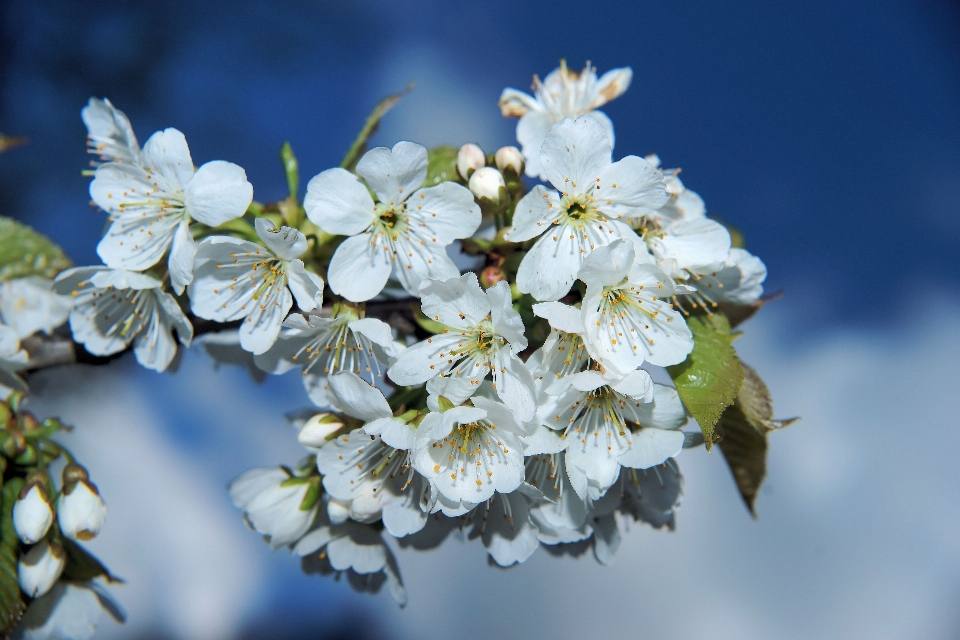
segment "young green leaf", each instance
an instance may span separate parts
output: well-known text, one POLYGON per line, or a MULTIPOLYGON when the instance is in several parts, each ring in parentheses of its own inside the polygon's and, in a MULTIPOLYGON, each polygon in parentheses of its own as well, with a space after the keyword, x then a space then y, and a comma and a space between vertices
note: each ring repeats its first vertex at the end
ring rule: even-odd
POLYGON ((398 103, 401 98, 413 88, 412 81, 402 92, 388 96, 380 101, 369 115, 363 127, 343 159, 340 166, 348 170, 352 171, 367 148, 368 141, 376 131, 383 116, 398 103))
POLYGON ((22 478, 15 477, 5 483, 2 490, 2 508, 0 508, 0 637, 7 637, 17 624, 25 609, 18 581, 18 540, 12 518, 12 511, 23 483, 22 478))
POLYGON ((734 338, 727 319, 723 314, 715 313, 708 316, 689 316, 686 321, 694 336, 694 348, 683 363, 668 367, 681 399, 698 423, 703 433, 708 450, 712 447, 714 427, 725 409, 731 405, 739 392, 743 377, 743 370, 732 344, 734 338))
POLYGON ((30 276, 39 276, 52 279, 61 271, 72 266, 70 261, 59 247, 47 238, 29 227, 9 218, 0 217, 0 281, 30 276))
POLYGON ((299 168, 298 161, 288 140, 282 146, 280 150, 280 157, 283 164, 291 200, 296 201, 299 185, 299 168))
POLYGON ((444 181, 458 181, 462 182, 456 168, 458 149, 450 146, 441 146, 428 150, 428 167, 427 176, 423 186, 434 186, 444 181))

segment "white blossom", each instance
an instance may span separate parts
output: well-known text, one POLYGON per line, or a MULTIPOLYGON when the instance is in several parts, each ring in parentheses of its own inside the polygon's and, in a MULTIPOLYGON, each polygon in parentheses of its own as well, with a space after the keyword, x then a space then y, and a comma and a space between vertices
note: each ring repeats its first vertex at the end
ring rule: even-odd
POLYGON ((341 168, 329 169, 314 177, 308 185, 304 206, 309 219, 328 233, 350 236, 339 245, 331 260, 328 271, 328 282, 334 292, 354 302, 369 300, 381 292, 392 272, 408 293, 418 297, 421 280, 457 277, 459 271, 444 249, 455 240, 469 237, 479 226, 481 218, 480 210, 469 190, 449 180, 433 187, 421 188, 427 174, 427 152, 423 146, 408 142, 400 142, 391 149, 381 147, 370 150, 358 162, 356 170, 360 178, 341 168), (376 194, 378 201, 374 203, 367 186, 376 194))
POLYGON ((87 481, 81 480, 70 486, 64 486, 57 509, 57 517, 60 529, 66 537, 77 540, 90 540, 98 534, 103 525, 106 515, 106 507, 96 487, 87 481))
POLYGON ((693 347, 692 335, 681 314, 667 301, 677 295, 686 293, 687 289, 678 287, 671 278, 652 265, 635 259, 635 245, 627 241, 618 241, 593 253, 581 269, 579 276, 588 286, 582 305, 583 336, 590 355, 605 366, 623 374, 633 371, 645 361, 658 366, 667 366, 682 362, 693 347))
POLYGON ((90 186, 90 194, 95 203, 111 216, 112 224, 96 249, 107 266, 140 271, 156 264, 169 251, 168 265, 171 285, 178 294, 192 281, 196 247, 190 229, 191 219, 213 227, 243 215, 252 201, 253 190, 242 167, 223 161, 211 161, 195 170, 184 135, 176 129, 167 129, 152 135, 143 148, 143 164, 111 163, 100 165, 90 186))
POLYGON ((631 239, 644 252, 643 244, 632 229, 622 221, 640 216, 650 209, 658 207, 667 199, 660 173, 639 157, 628 156, 616 162, 611 161, 612 147, 601 126, 594 119, 581 117, 575 121, 567 118, 555 125, 546 137, 540 154, 546 175, 557 191, 538 185, 523 197, 517 205, 512 226, 504 236, 513 243, 540 237, 522 260, 517 275, 517 285, 522 292, 529 293, 539 300, 557 300, 569 291, 582 264, 592 251, 621 238, 631 239))
POLYGON ((142 153, 128 118, 123 112, 115 108, 107 98, 99 99, 91 97, 86 105, 81 111, 81 117, 88 131, 87 144, 88 153, 95 155, 103 162, 111 162, 142 165, 142 153))
POLYGON ((583 71, 578 73, 567 68, 565 62, 561 60, 561 66, 549 74, 542 83, 534 75, 533 96, 509 87, 503 91, 499 101, 502 114, 507 117, 520 117, 515 133, 526 162, 526 175, 546 180, 547 173, 541 161, 540 152, 543 141, 553 125, 566 117, 577 118, 585 114, 600 124, 612 148, 614 143, 614 132, 612 123, 605 114, 597 109, 622 94, 628 88, 632 78, 632 70, 628 67, 610 70, 598 79, 595 68, 588 63, 583 71))
POLYGON ((485 291, 480 288, 476 274, 469 272, 458 278, 425 282, 421 289, 422 311, 428 317, 450 329, 415 344, 402 353, 388 371, 389 377, 399 385, 415 385, 440 377, 465 388, 476 387, 491 372, 496 395, 524 421, 529 420, 535 411, 535 395, 532 376, 518 354, 528 346, 519 314, 512 307, 510 289, 506 282, 499 282, 485 291))
POLYGON ((464 528, 468 530, 468 539, 480 538, 492 559, 502 568, 526 561, 539 547, 538 532, 537 526, 530 516, 532 506, 540 503, 544 497, 539 490, 522 482, 517 490, 510 493, 497 493, 463 517, 464 528))
POLYGON ((51 543, 47 540, 43 540, 29 549, 26 553, 21 556, 18 565, 18 577, 20 588, 24 593, 33 598, 41 596, 49 591, 60 576, 66 564, 66 554, 62 547, 51 543))
POLYGON ((210 236, 200 243, 197 250, 194 279, 189 289, 192 311, 200 317, 221 322, 243 320, 239 331, 241 347, 255 354, 265 353, 274 343, 295 297, 300 310, 309 311, 321 306, 324 282, 319 276, 306 270, 302 261, 297 258, 307 250, 307 240, 300 231, 287 227, 278 230, 268 218, 257 218, 256 231, 265 247, 237 238, 225 236, 210 236))
POLYGON ((267 537, 269 545, 274 549, 295 545, 311 527, 317 515, 321 502, 307 500, 311 480, 293 476, 285 468, 256 468, 246 472, 233 481, 228 488, 233 503, 244 512, 246 520, 253 529, 267 537))
POLYGON ((116 622, 121 623, 125 621, 126 616, 121 607, 99 583, 92 581, 75 582, 71 581, 57 581, 46 594, 31 602, 19 624, 11 636, 14 640, 87 640, 93 636, 104 611, 108 612, 116 622))
POLYGON ((457 170, 459 174, 464 180, 468 180, 475 171, 485 166, 486 162, 485 154, 478 145, 472 143, 468 143, 461 146, 458 151, 456 163, 457 170))
POLYGON ((39 485, 33 484, 26 493, 14 503, 12 516, 14 527, 19 538, 26 544, 34 544, 43 538, 46 534, 53 521, 53 512, 45 491, 39 485))
POLYGON ((644 157, 650 165, 661 170, 664 176, 663 181, 669 198, 659 210, 647 212, 646 216, 652 223, 660 225, 670 221, 695 219, 706 217, 706 208, 703 199, 695 192, 687 188, 679 177, 680 169, 661 169, 661 160, 655 153, 644 157))
POLYGON ((691 307, 696 307, 698 303, 709 309, 717 307, 719 303, 728 303, 740 305, 747 305, 757 300, 763 294, 763 283, 767 274, 766 266, 759 258, 740 248, 732 248, 726 261, 719 267, 701 267, 690 269, 685 283, 697 290, 687 297, 691 307))
POLYGON ((133 343, 136 359, 142 366, 158 371, 164 371, 176 355, 176 344, 171 333, 175 329, 182 344, 189 346, 193 333, 192 326, 173 297, 161 289, 161 282, 145 274, 104 267, 77 267, 62 272, 55 281, 54 290, 63 295, 72 295, 73 308, 68 317, 74 340, 83 344, 91 354, 105 356, 121 351, 133 343))
POLYGON ((394 340, 390 326, 377 318, 360 318, 346 313, 334 318, 325 318, 312 314, 305 315, 293 314, 284 320, 282 329, 276 342, 265 352, 254 357, 258 367, 271 373, 280 374, 297 367, 301 368, 304 385, 312 401, 320 407, 330 405, 327 376, 338 371, 351 371, 373 384, 382 374, 388 359, 397 355, 400 347, 394 340))
POLYGON ((53 281, 44 278, 29 276, 0 282, 0 321, 15 330, 19 338, 25 338, 41 330, 48 334, 66 321, 71 308, 70 299, 52 292, 53 281))
POLYGON ((423 418, 416 432, 413 448, 413 465, 417 472, 431 480, 436 491, 450 503, 453 510, 462 504, 464 513, 492 497, 495 492, 510 493, 519 487, 524 478, 521 436, 526 431, 507 406, 477 395, 472 400, 474 406, 458 406, 443 412, 431 412, 423 418))
POLYGON ((483 167, 473 172, 468 185, 470 190, 477 199, 484 200, 489 200, 495 203, 500 202, 500 190, 506 188, 504 177, 498 169, 494 167, 483 167))

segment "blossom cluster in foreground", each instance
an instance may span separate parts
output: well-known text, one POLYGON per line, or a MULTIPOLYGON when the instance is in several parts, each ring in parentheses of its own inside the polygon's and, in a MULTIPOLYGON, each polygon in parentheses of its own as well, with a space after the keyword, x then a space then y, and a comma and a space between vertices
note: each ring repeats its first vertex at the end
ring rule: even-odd
MULTIPOLYGON (((301 203, 297 164, 288 145, 282 150, 290 195, 273 205, 257 202, 242 167, 216 160, 196 168, 184 135, 174 128, 156 132, 141 149, 126 116, 106 100, 92 99, 82 112, 96 160, 89 194, 111 222, 97 249, 104 264, 63 269, 55 280, 0 284, 0 382, 24 387, 18 374, 31 366, 17 339, 27 330, 52 330, 68 318, 72 339, 94 357, 109 357, 131 348, 142 366, 164 372, 196 334, 211 357, 275 375, 297 370, 313 408, 290 416, 306 456, 294 465, 251 469, 230 484, 231 499, 272 548, 292 550, 308 572, 345 574, 358 589, 377 591, 385 584, 401 604, 406 598, 394 550, 434 548, 451 535, 480 540, 494 563, 504 567, 524 562, 542 546, 555 555, 592 553, 600 563, 610 563, 630 522, 673 529, 684 483, 677 460, 684 448, 713 444, 748 422, 763 437, 776 426, 764 383, 735 357, 730 329, 760 307, 766 268, 728 227, 707 215, 703 200, 655 155, 614 155, 614 125, 598 108, 622 94, 631 83, 631 69, 570 71, 564 63, 542 81, 534 79, 534 95, 506 88, 499 102, 504 116, 518 117, 517 142, 488 155, 476 144, 430 149, 409 141, 367 150, 363 133, 340 166, 322 171, 309 180, 301 203), (48 312, 7 320, 3 287, 38 287, 33 305, 48 312)), ((750 509, 762 476, 752 484, 736 478, 750 509)))

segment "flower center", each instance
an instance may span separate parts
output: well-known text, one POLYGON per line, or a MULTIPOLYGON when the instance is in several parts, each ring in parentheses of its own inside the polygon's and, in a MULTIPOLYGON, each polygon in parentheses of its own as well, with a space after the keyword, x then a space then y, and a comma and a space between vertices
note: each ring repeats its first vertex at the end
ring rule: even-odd
POLYGON ((560 224, 573 227, 577 229, 581 229, 587 225, 597 221, 601 222, 607 220, 604 216, 598 212, 594 203, 595 199, 587 194, 564 195, 561 200, 562 213, 560 217, 560 224))
POLYGON ((406 211, 405 203, 402 202, 398 204, 393 204, 377 203, 375 207, 377 217, 373 224, 373 231, 374 237, 381 233, 389 240, 397 240, 401 235, 405 235, 408 228, 408 217, 406 211))

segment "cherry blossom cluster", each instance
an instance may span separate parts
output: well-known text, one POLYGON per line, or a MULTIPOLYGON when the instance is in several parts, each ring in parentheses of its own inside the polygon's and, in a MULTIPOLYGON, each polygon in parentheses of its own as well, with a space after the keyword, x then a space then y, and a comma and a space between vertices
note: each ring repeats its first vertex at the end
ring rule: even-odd
MULTIPOLYGON (((542 546, 555 555, 590 553, 609 564, 631 522, 673 529, 684 483, 676 459, 684 448, 705 443, 666 368, 686 362, 697 343, 687 319, 754 305, 763 294, 764 263, 733 242, 729 228, 708 216, 703 200, 655 155, 614 157, 614 123, 598 109, 623 93, 632 81, 631 69, 571 71, 564 63, 542 81, 534 76, 533 95, 507 88, 499 99, 503 116, 517 118, 516 143, 488 155, 476 144, 430 150, 411 141, 370 149, 312 177, 300 202, 296 170, 287 169, 291 196, 274 204, 257 203, 242 167, 216 160, 196 168, 184 135, 174 128, 154 133, 141 149, 127 117, 107 100, 92 99, 82 112, 95 164, 89 195, 111 222, 96 250, 104 264, 66 269, 51 283, 21 283, 43 290, 34 299, 59 313, 35 326, 51 330, 68 317, 73 340, 94 356, 108 357, 131 348, 142 366, 163 372, 196 334, 212 357, 276 374, 297 370, 314 408, 292 417, 306 457, 295 465, 252 469, 230 484, 231 499, 272 548, 289 548, 311 572, 346 574, 357 588, 376 591, 386 584, 400 603, 406 598, 395 554, 397 547, 429 550, 451 536, 479 539, 498 566, 521 564, 542 546)), ((0 373, 12 380, 24 366, 13 328, 0 327, 0 373)))

